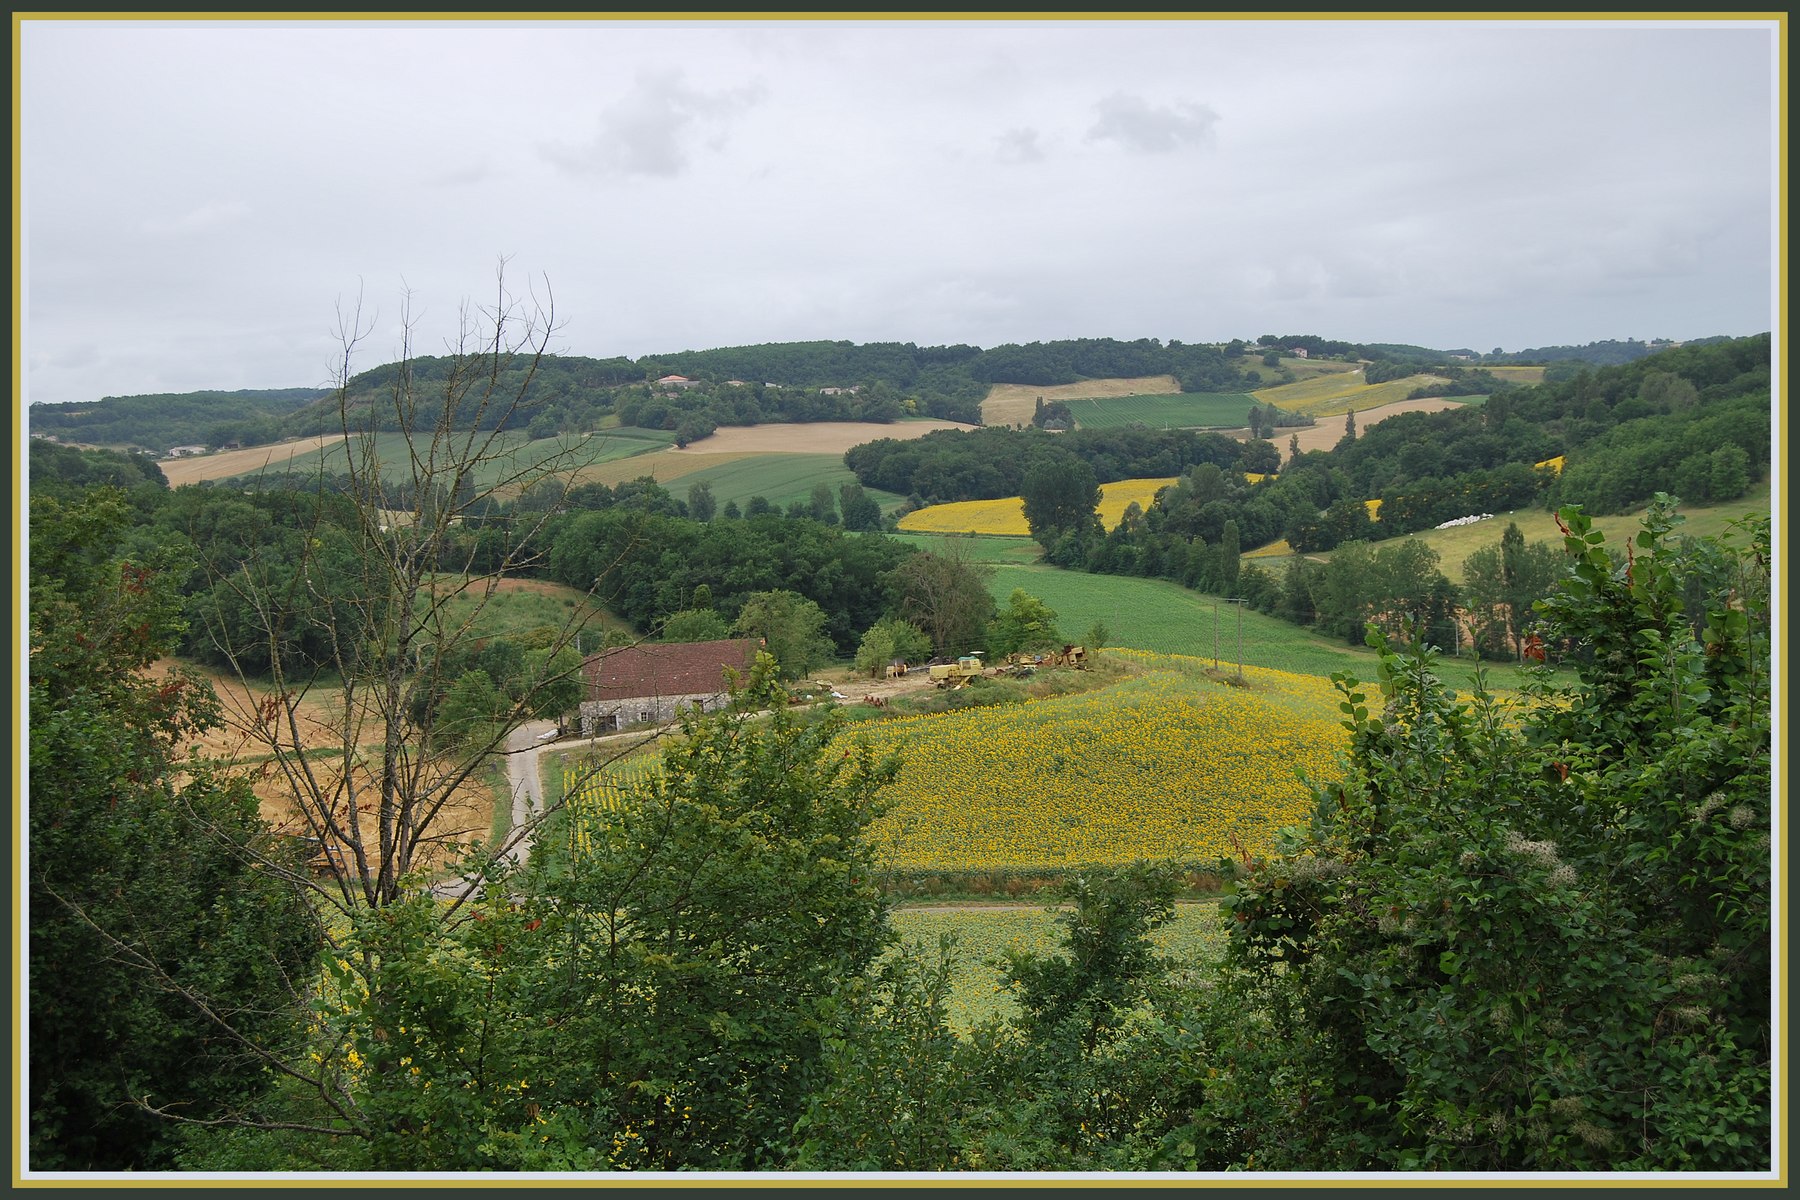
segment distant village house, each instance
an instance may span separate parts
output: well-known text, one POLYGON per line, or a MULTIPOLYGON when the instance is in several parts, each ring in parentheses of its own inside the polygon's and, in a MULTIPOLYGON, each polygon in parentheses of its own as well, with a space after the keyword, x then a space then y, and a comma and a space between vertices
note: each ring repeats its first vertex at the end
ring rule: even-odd
POLYGON ((592 736, 639 724, 672 722, 679 712, 691 710, 716 711, 728 703, 727 668, 745 675, 754 661, 758 643, 752 639, 730 639, 717 641, 616 647, 588 656, 583 663, 584 698, 580 706, 581 735, 592 736))
POLYGON ((207 447, 203 445, 185 445, 171 447, 167 453, 167 458, 175 458, 200 455, 207 453, 207 447))
POLYGON ((657 387, 669 390, 677 390, 700 386, 702 381, 674 374, 661 377, 655 381, 657 387))

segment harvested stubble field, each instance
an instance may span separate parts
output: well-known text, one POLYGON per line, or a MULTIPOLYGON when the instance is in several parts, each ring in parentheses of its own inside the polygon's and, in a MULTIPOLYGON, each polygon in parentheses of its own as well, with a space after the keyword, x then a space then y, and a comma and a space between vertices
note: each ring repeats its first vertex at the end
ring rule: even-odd
POLYGON ((850 422, 824 422, 721 427, 712 435, 695 441, 684 448, 670 447, 585 468, 575 474, 576 481, 602 483, 612 486, 650 475, 666 487, 671 481, 714 470, 725 464, 778 455, 829 455, 837 458, 854 446, 885 438, 911 440, 941 429, 969 429, 973 427, 949 421, 922 419, 888 423, 850 422))
MULTIPOLYGON (((178 667, 209 682, 220 701, 221 725, 191 740, 189 744, 200 755, 234 765, 231 770, 248 778, 264 819, 279 833, 301 834, 306 831, 292 786, 270 756, 266 732, 258 733, 274 689, 254 684, 247 685, 224 674, 165 659, 151 666, 151 677, 168 679, 178 667)), ((324 788, 336 788, 343 779, 342 757, 334 753, 341 745, 342 690, 335 688, 321 688, 310 691, 298 706, 300 739, 324 788)), ((489 834, 495 798, 479 777, 459 788, 445 808, 436 829, 447 839, 423 856, 423 865, 440 868, 454 856, 454 844, 489 834)), ((360 764, 352 781, 363 795, 369 795, 370 775, 360 764)), ((365 835, 371 844, 376 838, 368 822, 369 802, 358 806, 365 815, 365 835)))
POLYGON ((340 435, 320 435, 265 446, 159 461, 158 465, 172 487, 264 471, 281 471, 288 468, 291 460, 299 456, 312 454, 342 440, 340 435))

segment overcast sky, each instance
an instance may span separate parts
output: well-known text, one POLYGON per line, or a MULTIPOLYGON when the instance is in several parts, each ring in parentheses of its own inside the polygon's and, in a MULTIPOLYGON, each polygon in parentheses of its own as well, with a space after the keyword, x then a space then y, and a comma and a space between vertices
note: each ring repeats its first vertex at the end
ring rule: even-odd
POLYGON ((25 399, 52 403, 165 391, 330 385, 338 352, 337 312, 360 299, 371 326, 355 370, 397 358, 403 292, 412 291, 419 353, 441 353, 464 302, 489 303, 499 260, 519 293, 553 294, 560 352, 600 357, 815 339, 980 345, 1104 336, 1205 342, 1275 333, 1477 350, 1762 332, 1774 326, 1777 156, 1775 23, 1175 21, 162 22, 22 21, 20 160, 25 399))

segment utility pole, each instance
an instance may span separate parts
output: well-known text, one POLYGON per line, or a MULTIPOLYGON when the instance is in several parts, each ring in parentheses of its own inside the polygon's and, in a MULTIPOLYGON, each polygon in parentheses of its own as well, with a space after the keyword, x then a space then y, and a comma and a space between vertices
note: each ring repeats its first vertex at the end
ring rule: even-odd
POLYGON ((1229 598, 1228 602, 1238 606, 1237 633, 1237 658, 1238 662, 1237 677, 1241 682, 1243 676, 1242 633, 1242 617, 1244 608, 1247 604, 1247 599, 1239 598, 1229 598))
POLYGON ((1218 615, 1217 600, 1215 599, 1213 606, 1213 623, 1214 627, 1213 650, 1214 666, 1215 672, 1218 668, 1218 615))

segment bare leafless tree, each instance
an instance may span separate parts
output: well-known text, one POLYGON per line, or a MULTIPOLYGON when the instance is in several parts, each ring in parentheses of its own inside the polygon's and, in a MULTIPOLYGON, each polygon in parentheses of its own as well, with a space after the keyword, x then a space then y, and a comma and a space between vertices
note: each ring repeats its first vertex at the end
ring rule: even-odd
MULTIPOLYGON (((552 455, 519 456, 517 433, 542 406, 533 389, 558 329, 547 284, 522 297, 510 291, 502 261, 491 305, 462 308, 457 337, 442 358, 418 355, 413 297, 404 299, 400 353, 377 393, 359 387, 352 369, 374 325, 359 301, 341 313, 332 433, 341 439, 339 486, 347 493, 350 533, 318 511, 296 563, 245 561, 219 580, 239 617, 208 622, 215 647, 261 704, 243 719, 247 737, 299 815, 298 825, 334 864, 337 899, 344 906, 391 904, 417 870, 452 860, 458 848, 489 833, 454 821, 460 798, 480 789, 497 758, 531 744, 519 734, 548 693, 566 694, 577 679, 588 604, 574 607, 533 661, 543 664, 522 692, 451 738, 436 717, 455 670, 483 635, 481 620, 504 580, 532 568, 543 551, 541 535, 561 505, 511 506, 503 525, 485 525, 498 504, 532 489, 566 489, 570 473, 592 457, 593 439, 568 438, 552 455), (290 650, 304 638, 312 651, 296 659, 290 650)), ((528 842, 541 809, 485 849, 487 865, 502 862, 528 842)))

